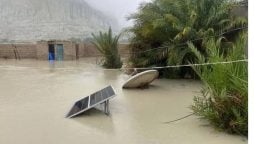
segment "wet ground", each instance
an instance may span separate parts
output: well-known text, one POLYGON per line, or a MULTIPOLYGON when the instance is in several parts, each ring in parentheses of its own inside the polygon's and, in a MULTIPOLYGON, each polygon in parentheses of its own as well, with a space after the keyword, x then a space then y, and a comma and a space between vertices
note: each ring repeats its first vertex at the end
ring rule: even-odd
POLYGON ((202 85, 199 81, 187 80, 168 80, 164 79, 156 80, 149 89, 137 90, 122 90, 121 85, 130 77, 119 70, 113 71, 106 71, 93 64, 94 59, 84 59, 78 62, 74 61, 73 62, 51 63, 45 61, 27 60, 16 61, 14 60, 0 60, 0 144, 90 144, 170 144, 247 144, 247 139, 239 136, 230 135, 220 132, 209 126, 207 122, 194 116, 169 124, 164 124, 163 122, 170 121, 189 114, 193 112, 189 108, 193 101, 193 96, 199 95, 199 91, 202 85), (111 116, 106 116, 101 111, 93 110, 73 119, 66 119, 65 115, 69 110, 74 102, 108 85, 112 85, 116 89, 117 96, 110 101, 110 108, 111 116))

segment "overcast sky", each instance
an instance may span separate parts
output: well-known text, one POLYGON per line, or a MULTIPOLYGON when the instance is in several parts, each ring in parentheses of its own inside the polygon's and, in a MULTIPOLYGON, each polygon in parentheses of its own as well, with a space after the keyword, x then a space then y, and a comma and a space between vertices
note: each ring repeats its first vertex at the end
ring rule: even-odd
POLYGON ((133 23, 126 21, 126 16, 127 16, 132 13, 136 11, 139 6, 140 3, 149 1, 151 0, 84 0, 86 1, 91 5, 97 9, 101 9, 100 10, 109 14, 117 18, 118 22, 121 28, 122 27, 129 26, 133 23))

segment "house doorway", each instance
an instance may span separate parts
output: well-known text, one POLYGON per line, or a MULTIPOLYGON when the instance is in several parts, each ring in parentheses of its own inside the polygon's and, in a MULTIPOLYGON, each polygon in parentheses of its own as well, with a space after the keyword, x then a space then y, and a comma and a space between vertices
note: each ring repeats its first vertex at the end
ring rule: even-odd
POLYGON ((48 60, 55 60, 55 48, 54 44, 49 44, 48 47, 48 60))
POLYGON ((64 51, 63 44, 58 44, 56 45, 57 53, 57 60, 59 61, 63 61, 64 57, 64 51))
POLYGON ((75 46, 76 54, 76 58, 78 61, 79 57, 79 45, 77 44, 75 46))

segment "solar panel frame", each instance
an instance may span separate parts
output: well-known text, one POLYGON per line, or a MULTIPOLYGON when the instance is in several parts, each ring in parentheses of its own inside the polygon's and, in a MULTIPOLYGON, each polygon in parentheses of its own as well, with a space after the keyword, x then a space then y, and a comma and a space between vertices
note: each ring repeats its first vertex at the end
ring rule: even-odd
MULTIPOLYGON (((104 102, 112 97, 114 97, 116 94, 114 88, 111 86, 109 86, 105 88, 99 91, 97 91, 101 93, 101 91, 102 93, 104 89, 106 90, 105 91, 107 95, 107 97, 103 99, 103 98, 99 101, 95 102, 95 104, 89 106, 92 107, 93 107, 104 102), (108 91, 106 91, 107 88, 112 88, 113 93, 111 97, 108 93, 108 91)), ((90 102, 89 104, 91 104, 90 102)), ((91 99, 91 96, 90 97, 91 99)))
POLYGON ((71 110, 67 113, 66 117, 68 117, 68 118, 76 116, 80 114, 89 109, 90 109, 89 106, 90 100, 90 96, 86 96, 86 97, 79 100, 75 102, 72 106, 71 110), (85 99, 88 98, 88 106, 84 109, 82 110, 81 108, 78 112, 71 114, 70 114, 76 106, 77 103, 83 101, 81 100, 85 99))
POLYGON ((79 100, 75 102, 72 106, 71 110, 67 113, 66 117, 69 118, 71 118, 81 114, 82 113, 97 106, 98 105, 103 103, 116 96, 115 89, 110 85, 111 86, 107 86, 106 88, 99 90, 94 93, 79 100), (88 99, 88 106, 84 109, 79 111, 79 112, 72 114, 69 113, 75 108, 75 107, 78 102, 82 102, 81 101, 86 99, 87 97, 88 99), (91 99, 92 95, 95 95, 95 103, 91 105, 91 99), (101 100, 100 98, 99 101, 96 102, 96 94, 97 94, 100 93, 101 100), (107 94, 105 98, 103 100, 102 95, 102 91, 107 94), (109 88, 108 90, 109 87, 112 92, 113 92, 111 96, 108 93, 109 88))

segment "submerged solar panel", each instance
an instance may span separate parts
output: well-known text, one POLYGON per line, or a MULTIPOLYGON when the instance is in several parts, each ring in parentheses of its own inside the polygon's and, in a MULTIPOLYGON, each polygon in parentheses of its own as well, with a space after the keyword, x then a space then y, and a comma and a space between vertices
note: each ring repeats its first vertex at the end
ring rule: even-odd
POLYGON ((107 99, 115 95, 115 93, 112 87, 110 86, 107 87, 95 93, 90 96, 90 107, 93 107, 91 106, 98 104, 96 103, 100 103, 106 99, 107 99))
POLYGON ((67 117, 75 114, 80 112, 84 109, 88 108, 89 97, 85 97, 87 98, 81 99, 81 100, 76 102, 70 111, 67 115, 67 117))
POLYGON ((92 94, 91 95, 84 98, 78 101, 74 104, 69 112, 66 117, 68 117, 70 118, 78 115, 98 105, 99 104, 103 103, 108 100, 114 96, 115 96, 115 92, 111 85, 107 87, 92 94))

